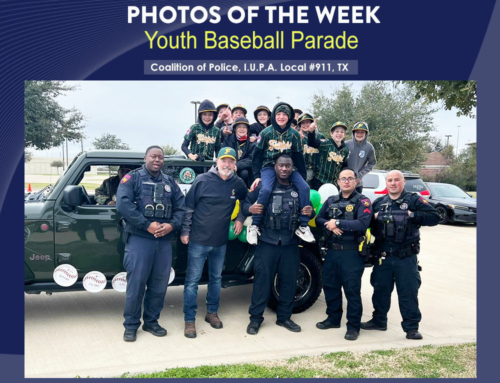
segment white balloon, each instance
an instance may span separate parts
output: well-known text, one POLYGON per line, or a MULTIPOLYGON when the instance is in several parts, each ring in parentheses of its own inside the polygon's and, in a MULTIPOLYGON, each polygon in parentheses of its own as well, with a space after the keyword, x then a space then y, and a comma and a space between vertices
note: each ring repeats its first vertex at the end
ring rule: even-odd
POLYGON ((324 184, 319 188, 318 192, 320 195, 321 199, 321 203, 324 203, 329 197, 340 194, 338 192, 338 191, 337 187, 333 184, 327 183, 328 184, 324 184))

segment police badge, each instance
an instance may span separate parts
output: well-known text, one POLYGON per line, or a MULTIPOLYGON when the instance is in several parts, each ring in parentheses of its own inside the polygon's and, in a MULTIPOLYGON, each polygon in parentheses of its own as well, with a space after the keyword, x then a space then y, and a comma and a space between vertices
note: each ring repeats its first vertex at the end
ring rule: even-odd
POLYGON ((348 212, 352 212, 354 208, 354 206, 352 205, 347 205, 346 207, 346 211, 348 212))
POLYGON ((408 208, 408 207, 407 203, 401 203, 400 205, 400 209, 403 210, 407 210, 408 208))
POLYGON ((170 191, 171 193, 171 187, 169 185, 165 185, 165 191, 169 193, 170 191))
POLYGON ((293 198, 297 198, 298 197, 298 193, 296 191, 292 191, 291 194, 291 195, 293 198))
POLYGON ((186 184, 190 184, 194 182, 196 176, 194 170, 188 167, 187 167, 185 168, 184 168, 180 171, 179 176, 182 183, 186 184))

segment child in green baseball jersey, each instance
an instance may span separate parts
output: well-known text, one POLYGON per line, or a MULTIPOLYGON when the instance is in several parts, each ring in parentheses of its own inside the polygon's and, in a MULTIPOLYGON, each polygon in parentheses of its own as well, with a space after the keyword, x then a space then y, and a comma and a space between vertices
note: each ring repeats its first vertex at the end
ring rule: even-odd
MULTIPOLYGON (((307 177, 306 181, 309 183, 314 177, 314 174, 317 169, 317 163, 319 155, 319 149, 312 147, 308 146, 308 135, 309 129, 314 120, 313 116, 306 112, 299 116, 298 123, 298 129, 301 137, 306 165, 307 171, 307 177)), ((325 137, 318 131, 320 130, 315 130, 315 133, 318 139, 324 139, 325 137)))
POLYGON ((349 156, 349 150, 344 141, 345 134, 347 130, 347 125, 340 121, 333 124, 330 130, 331 138, 318 139, 314 133, 317 128, 316 121, 309 126, 308 139, 308 146, 319 149, 319 157, 317 173, 311 181, 311 188, 317 190, 325 183, 332 183, 338 188, 337 180, 340 172, 344 167, 347 167, 347 160, 349 156))
MULTIPOLYGON (((290 179, 293 184, 297 187, 299 195, 299 216, 300 226, 295 232, 299 237, 308 242, 314 242, 315 240, 308 226, 309 217, 300 213, 304 207, 310 205, 310 189, 305 180, 306 176, 305 160, 302 151, 302 146, 299 133, 290 127, 293 116, 293 108, 288 104, 280 102, 273 109, 271 116, 271 125, 263 130, 258 137, 253 159, 253 171, 255 179, 252 189, 261 181, 262 183, 257 202, 263 205, 263 212, 267 209, 276 179, 274 165, 277 158, 284 153, 290 154, 297 170, 292 172, 290 179)), ((257 244, 262 214, 254 215, 252 225, 248 227, 247 240, 249 244, 257 244)))
POLYGON ((217 113, 215 106, 210 100, 205 100, 201 102, 198 112, 199 116, 197 123, 191 126, 184 136, 184 141, 181 148, 188 158, 194 161, 212 160, 219 151, 221 146, 221 134, 220 129, 214 126, 217 113))

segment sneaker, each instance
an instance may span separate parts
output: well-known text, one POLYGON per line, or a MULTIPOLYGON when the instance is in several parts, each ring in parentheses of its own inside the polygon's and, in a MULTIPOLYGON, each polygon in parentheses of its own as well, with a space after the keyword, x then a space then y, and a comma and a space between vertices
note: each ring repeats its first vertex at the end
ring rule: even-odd
POLYGON ((196 338, 197 335, 196 332, 195 322, 185 322, 185 328, 184 333, 185 337, 190 338, 196 338))
POLYGON ((296 229, 295 234, 300 238, 305 241, 310 243, 314 243, 315 241, 315 239, 311 231, 310 230, 309 226, 300 226, 300 227, 296 229))
POLYGON ((347 340, 353 340, 351 341, 357 340, 357 339, 359 335, 359 331, 354 330, 350 329, 346 332, 344 339, 345 338, 347 340))
POLYGON ((248 326, 247 327, 247 334, 254 335, 255 335, 258 333, 260 326, 260 324, 256 322, 250 322, 248 326))
POLYGON ((154 335, 158 337, 162 337, 167 335, 167 330, 159 325, 160 324, 148 325, 144 324, 142 328, 144 331, 149 332, 154 335))
POLYGON ((136 341, 136 336, 137 330, 133 329, 126 329, 124 333, 123 340, 126 342, 132 342, 136 341))
POLYGON ((362 328, 360 329, 369 330, 387 331, 387 326, 381 326, 376 323, 372 320, 371 320, 367 322, 362 322, 360 326, 362 328))
POLYGON ((208 311, 205 317, 205 321, 211 325, 211 327, 215 328, 216 329, 221 329, 223 326, 223 324, 219 318, 217 313, 210 313, 208 311))
POLYGON ((249 225, 247 231, 247 242, 252 245, 257 245, 258 241, 258 236, 262 235, 261 234, 258 226, 254 225, 249 225))
POLYGON ((407 333, 406 338, 409 339, 415 340, 419 340, 423 339, 423 337, 418 331, 418 330, 413 329, 415 330, 409 330, 407 333))
POLYGON ((285 328, 290 331, 295 332, 299 332, 301 331, 301 327, 290 319, 289 320, 283 321, 276 321, 276 323, 277 325, 285 328))

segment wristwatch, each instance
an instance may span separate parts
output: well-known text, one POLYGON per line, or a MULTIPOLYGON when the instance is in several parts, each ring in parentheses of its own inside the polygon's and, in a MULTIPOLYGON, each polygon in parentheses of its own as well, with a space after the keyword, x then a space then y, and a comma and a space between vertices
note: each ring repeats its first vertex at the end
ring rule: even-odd
POLYGON ((340 221, 341 220, 336 220, 335 223, 337 227, 339 227, 340 221))

